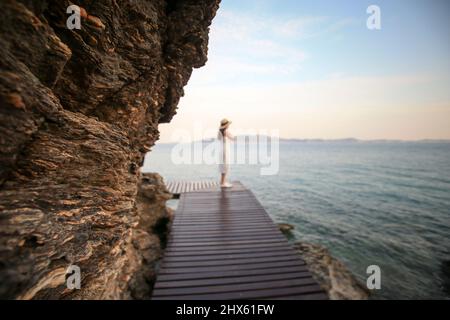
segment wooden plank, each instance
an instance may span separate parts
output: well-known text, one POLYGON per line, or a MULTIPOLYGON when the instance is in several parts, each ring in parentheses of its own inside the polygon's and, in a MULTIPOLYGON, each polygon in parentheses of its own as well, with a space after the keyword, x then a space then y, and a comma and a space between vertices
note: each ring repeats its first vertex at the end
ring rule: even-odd
POLYGON ((279 297, 283 297, 295 295, 315 293, 324 291, 316 284, 311 285, 301 286, 296 287, 278 288, 271 288, 264 290, 257 290, 236 292, 214 293, 199 294, 179 295, 162 296, 154 295, 153 299, 158 300, 226 300, 259 299, 264 299, 279 297))
POLYGON ((199 241, 181 242, 176 242, 176 246, 179 247, 187 247, 208 246, 208 247, 215 246, 220 246, 224 245, 229 246, 234 246, 232 245, 238 246, 242 244, 250 244, 273 243, 283 243, 285 239, 280 238, 275 238, 266 239, 258 240, 245 240, 217 241, 213 241, 205 242, 199 241))
POLYGON ((215 272, 193 273, 184 273, 174 274, 158 274, 158 280, 155 285, 156 287, 159 281, 172 281, 191 280, 214 279, 224 279, 233 278, 242 279, 246 277, 257 275, 269 275, 285 273, 300 272, 307 272, 308 270, 307 265, 297 266, 273 267, 275 268, 247 270, 243 269, 233 270, 229 270, 219 273, 215 272))
POLYGON ((306 264, 300 260, 291 260, 289 261, 272 262, 262 263, 251 263, 239 265, 223 266, 197 267, 165 267, 160 269, 160 274, 181 273, 187 273, 210 272, 212 271, 216 272, 220 272, 230 270, 248 270, 265 269, 277 267, 296 266, 301 266, 306 264))
POLYGON ((181 182, 179 181, 175 183, 174 193, 176 194, 180 194, 180 192, 181 182))
POLYGON ((166 252, 199 252, 199 254, 202 252, 223 252, 232 250, 236 251, 237 250, 242 250, 251 249, 253 250, 275 246, 280 247, 284 247, 287 245, 283 242, 261 243, 260 242, 256 244, 238 245, 240 244, 234 245, 227 245, 225 244, 221 246, 210 246, 206 245, 200 246, 179 247, 169 246, 166 248, 166 252))
MULTIPOLYGON (((233 218, 237 219, 244 218, 250 218, 254 219, 258 217, 265 219, 269 219, 271 218, 260 213, 261 209, 254 209, 250 208, 246 209, 244 208, 236 210, 229 208, 229 212, 221 214, 220 210, 224 209, 220 209, 210 208, 211 212, 206 215, 199 214, 196 212, 183 212, 174 219, 179 220, 196 220, 209 219, 218 220, 222 218, 233 218)), ((201 210, 200 208, 196 210, 201 210)))
MULTIPOLYGON (((212 234, 235 233, 243 233, 270 232, 277 228, 272 226, 268 226, 265 224, 260 225, 262 226, 257 226, 252 228, 244 225, 244 226, 240 228, 236 227, 237 228, 226 228, 219 226, 217 228, 209 229, 202 230, 202 234, 209 235, 207 234, 212 234)), ((181 226, 179 229, 175 229, 176 231, 176 235, 199 235, 198 228, 192 228, 187 230, 181 226)))
POLYGON ((273 230, 267 229, 260 230, 256 231, 246 231, 244 228, 244 231, 240 231, 232 230, 234 231, 204 232, 202 234, 190 233, 184 233, 180 232, 176 234, 171 235, 171 239, 175 240, 176 239, 201 239, 214 238, 218 238, 227 237, 225 238, 234 237, 238 238, 247 237, 260 236, 273 235, 273 230))
MULTIPOLYGON (((265 219, 270 219, 270 217, 265 215, 260 214, 261 209, 255 208, 249 208, 235 209, 229 208, 229 212, 221 214, 220 210, 224 210, 219 208, 210 208, 211 212, 206 215, 199 214, 195 211, 193 212, 189 212, 185 211, 175 218, 177 220, 196 220, 209 219, 218 220, 222 218, 233 218, 237 219, 244 218, 250 218, 254 219, 258 217, 265 219)), ((200 208, 196 210, 201 210, 200 208)))
POLYGON ((272 226, 268 226, 267 223, 262 223, 258 225, 254 224, 245 224, 241 225, 236 223, 234 228, 230 228, 229 226, 222 226, 218 225, 215 227, 211 227, 203 229, 200 235, 197 227, 189 227, 180 223, 178 228, 172 228, 177 232, 173 235, 196 235, 201 237, 202 234, 207 235, 224 234, 228 234, 232 233, 234 234, 257 233, 264 233, 262 232, 271 233, 275 233, 279 231, 278 228, 272 226))
MULTIPOLYGON (((223 225, 219 225, 211 227, 206 227, 202 228, 202 232, 215 232, 220 231, 225 232, 233 230, 247 230, 268 229, 273 230, 278 228, 272 225, 269 225, 265 222, 258 224, 254 223, 250 225, 248 224, 238 224, 230 225, 232 224, 223 225)), ((176 232, 193 232, 198 233, 199 231, 198 227, 196 226, 189 227, 185 225, 181 225, 177 229, 177 227, 172 225, 172 230, 176 232)))
POLYGON ((225 266, 240 265, 257 263, 260 264, 276 262, 294 261, 298 261, 298 257, 295 255, 288 255, 286 256, 270 256, 254 258, 237 258, 229 259, 227 258, 219 260, 188 261, 164 261, 162 266, 165 268, 181 268, 188 267, 186 268, 195 267, 202 267, 225 266))
POLYGON ((165 251, 164 257, 196 257, 199 259, 214 259, 218 255, 226 255, 249 254, 253 253, 256 254, 263 252, 272 253, 284 250, 288 250, 292 251, 292 249, 287 249, 283 243, 270 246, 259 247, 251 248, 231 248, 219 250, 214 249, 198 251, 199 250, 191 250, 177 251, 179 250, 171 251, 165 251))
POLYGON ((274 239, 278 239, 282 240, 281 236, 274 234, 260 234, 256 235, 243 235, 239 236, 235 235, 226 235, 204 236, 203 238, 195 237, 190 237, 172 236, 171 239, 176 246, 180 242, 187 243, 191 243, 195 242, 196 243, 200 241, 201 243, 208 242, 229 242, 230 240, 243 241, 252 241, 274 239))
POLYGON ((176 194, 177 194, 177 190, 178 184, 180 182, 174 182, 173 185, 173 193, 176 194))
POLYGON ((219 219, 213 220, 215 219, 207 220, 188 220, 190 219, 182 220, 179 219, 174 221, 174 226, 180 226, 178 225, 189 226, 211 226, 223 225, 228 223, 232 221, 234 225, 238 224, 245 225, 253 225, 256 223, 265 223, 267 224, 271 221, 267 218, 250 218, 252 217, 247 218, 237 219, 238 218, 233 219, 233 218, 228 219, 225 217, 219 220, 219 219))
POLYGON ((242 257, 249 258, 274 257, 280 256, 284 256, 296 254, 295 251, 286 249, 280 249, 278 250, 257 252, 251 251, 248 253, 240 253, 240 252, 232 254, 219 254, 213 255, 209 254, 205 256, 203 255, 199 255, 191 256, 193 255, 185 256, 178 256, 164 255, 164 261, 166 262, 171 261, 169 262, 181 261, 179 262, 188 261, 207 261, 211 260, 238 259, 242 257))
MULTIPOLYGON (((178 195, 185 193, 196 192, 204 190, 208 190, 210 191, 215 188, 218 188, 219 184, 215 181, 209 180, 187 181, 169 181, 166 183, 166 187, 171 194, 178 195)), ((207 201, 211 199, 205 199, 207 201)))
POLYGON ((155 288, 179 288, 183 287, 204 286, 218 285, 229 284, 252 283, 286 279, 291 279, 306 278, 311 276, 310 272, 306 271, 301 272, 293 272, 274 274, 252 275, 241 277, 224 277, 220 278, 200 279, 188 280, 166 281, 160 281, 156 283, 155 288))
POLYGON ((203 218, 231 216, 238 217, 242 217, 256 215, 263 217, 268 217, 268 216, 261 214, 262 209, 257 207, 252 208, 242 206, 234 208, 229 207, 225 209, 228 211, 224 213, 224 208, 215 208, 209 205, 208 213, 204 213, 200 212, 205 208, 190 208, 189 210, 185 210, 178 215, 177 218, 203 218))
POLYGON ((217 221, 221 219, 229 218, 233 218, 233 220, 237 221, 240 219, 262 219, 270 221, 270 217, 260 214, 258 209, 246 209, 248 210, 243 209, 242 211, 234 210, 224 214, 221 214, 217 209, 212 208, 210 214, 206 215, 197 214, 196 212, 184 212, 174 219, 177 221, 194 221, 210 220, 217 221))
POLYGON ((193 223, 187 222, 174 222, 174 229, 181 228, 197 228, 197 230, 211 228, 215 228, 224 224, 225 221, 227 227, 232 226, 241 226, 247 228, 255 226, 261 226, 262 224, 266 224, 269 222, 266 220, 261 220, 253 221, 249 220, 245 221, 239 221, 237 222, 233 221, 229 222, 225 220, 221 222, 210 221, 208 222, 191 222, 193 223))
POLYGON ((283 241, 282 236, 275 234, 269 233, 271 234, 257 234, 251 235, 253 234, 239 235, 216 235, 204 236, 203 238, 195 237, 171 236, 170 239, 176 246, 179 242, 190 243, 195 243, 199 242, 203 243, 230 242, 231 240, 236 241, 250 241, 279 239, 283 241))
MULTIPOLYGON (((227 230, 231 230, 248 229, 249 227, 248 225, 244 224, 235 223, 232 219, 231 221, 225 225, 223 224, 208 228, 202 228, 202 231, 208 231, 227 230)), ((279 230, 278 227, 272 224, 269 224, 265 221, 258 223, 252 223, 250 229, 257 228, 264 228, 274 230, 279 230)), ((183 226, 177 230, 177 229, 173 224, 172 227, 176 232, 185 230, 186 231, 194 231, 198 233, 199 230, 198 227, 194 226, 193 227, 183 226)), ((180 223, 181 227, 182 223, 180 223)))
POLYGON ((235 224, 241 222, 265 222, 267 226, 271 221, 269 217, 261 216, 257 215, 251 216, 253 215, 245 216, 229 216, 226 215, 222 216, 215 216, 200 218, 194 217, 190 218, 188 217, 184 218, 179 218, 174 220, 174 224, 194 224, 199 223, 197 224, 213 223, 220 224, 226 226, 226 222, 232 222, 235 224))
MULTIPOLYGON (((216 203, 209 203, 193 205, 190 204, 186 211, 180 213, 186 214, 210 215, 212 212, 225 214, 236 212, 235 213, 239 212, 244 213, 249 210, 253 212, 258 211, 263 215, 267 215, 262 207, 251 203, 242 202, 238 199, 231 200, 236 203, 230 203, 228 204, 224 203, 220 204, 216 203)), ((223 201, 218 199, 215 201, 223 201)))
POLYGON ((329 299, 327 294, 323 292, 320 292, 316 293, 309 293, 305 294, 293 295, 277 297, 264 298, 262 299, 279 300, 327 300, 329 299))
POLYGON ((304 278, 275 280, 268 280, 264 282, 241 283, 213 285, 209 286, 190 286, 192 287, 163 288, 159 287, 158 296, 165 296, 188 295, 209 293, 207 294, 215 293, 234 292, 238 292, 253 290, 258 290, 270 288, 285 288, 305 286, 315 284, 315 279, 308 277, 304 278))

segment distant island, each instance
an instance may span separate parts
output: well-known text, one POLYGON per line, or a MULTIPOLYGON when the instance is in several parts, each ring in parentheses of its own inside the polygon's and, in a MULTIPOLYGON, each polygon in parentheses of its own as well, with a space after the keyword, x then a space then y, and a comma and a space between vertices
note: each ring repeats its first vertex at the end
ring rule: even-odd
MULTIPOLYGON (((285 138, 279 138, 280 143, 450 143, 450 139, 430 139, 410 140, 388 139, 378 139, 368 140, 353 138, 331 139, 323 139, 319 138, 313 139, 286 138, 285 138)), ((258 136, 236 136, 237 139, 241 139, 245 138, 247 142, 251 139, 260 138, 272 139, 270 136, 265 136, 262 135, 258 136)), ((213 138, 206 139, 189 142, 194 143, 200 142, 205 143, 212 143, 215 139, 213 138)), ((177 142, 161 142, 158 144, 168 145, 177 144, 177 142)))

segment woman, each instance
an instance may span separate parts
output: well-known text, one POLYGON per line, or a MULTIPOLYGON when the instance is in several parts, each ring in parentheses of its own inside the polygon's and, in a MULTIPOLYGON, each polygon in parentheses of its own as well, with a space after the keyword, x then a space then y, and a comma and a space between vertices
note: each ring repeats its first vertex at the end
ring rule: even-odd
POLYGON ((221 151, 219 165, 219 169, 221 176, 220 184, 222 188, 231 188, 232 184, 228 183, 226 180, 229 169, 229 140, 234 140, 234 137, 229 133, 228 129, 231 123, 232 122, 226 119, 223 119, 220 124, 218 135, 218 139, 221 145, 221 151))

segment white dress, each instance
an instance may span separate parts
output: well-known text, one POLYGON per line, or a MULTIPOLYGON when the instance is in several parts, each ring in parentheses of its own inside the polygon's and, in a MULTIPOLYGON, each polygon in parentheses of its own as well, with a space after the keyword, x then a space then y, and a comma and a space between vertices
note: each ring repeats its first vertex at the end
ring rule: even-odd
POLYGON ((229 132, 227 129, 225 132, 225 137, 219 129, 218 135, 218 139, 220 144, 219 166, 219 172, 223 174, 224 174, 228 173, 229 169, 229 157, 230 153, 229 140, 233 139, 233 137, 229 132))

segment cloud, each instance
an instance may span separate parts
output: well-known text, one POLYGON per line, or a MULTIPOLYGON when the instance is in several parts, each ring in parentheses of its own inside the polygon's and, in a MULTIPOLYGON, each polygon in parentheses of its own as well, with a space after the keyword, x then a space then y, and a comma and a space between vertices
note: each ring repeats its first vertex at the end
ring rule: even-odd
POLYGON ((339 30, 352 23, 351 19, 333 21, 329 17, 319 16, 309 16, 286 19, 280 16, 273 16, 269 17, 221 9, 213 22, 210 33, 210 46, 207 65, 195 73, 191 82, 203 85, 208 83, 214 85, 219 83, 226 84, 230 82, 237 84, 246 84, 256 82, 263 82, 269 79, 282 81, 284 77, 294 76, 300 72, 311 55, 304 50, 301 41, 339 30))
MULTIPOLYGON (((301 69, 301 65, 308 57, 304 50, 292 41, 286 41, 287 36, 293 41, 292 35, 288 35, 289 23, 295 25, 298 34, 301 23, 297 21, 296 23, 279 20, 268 21, 263 17, 252 15, 247 15, 225 10, 221 10, 211 26, 209 60, 207 66, 199 73, 203 74, 207 73, 220 75, 221 81, 247 81, 259 75, 271 76, 280 76, 297 72, 301 69)), ((303 21, 303 25, 307 25, 314 18, 303 21)), ((212 77, 203 77, 202 80, 206 81, 212 77)))
POLYGON ((311 16, 309 17, 301 17, 284 21, 279 21, 275 22, 273 29, 274 34, 279 36, 299 39, 311 37, 311 35, 316 34, 314 30, 318 27, 322 26, 324 22, 328 22, 329 18, 322 16, 311 16))

